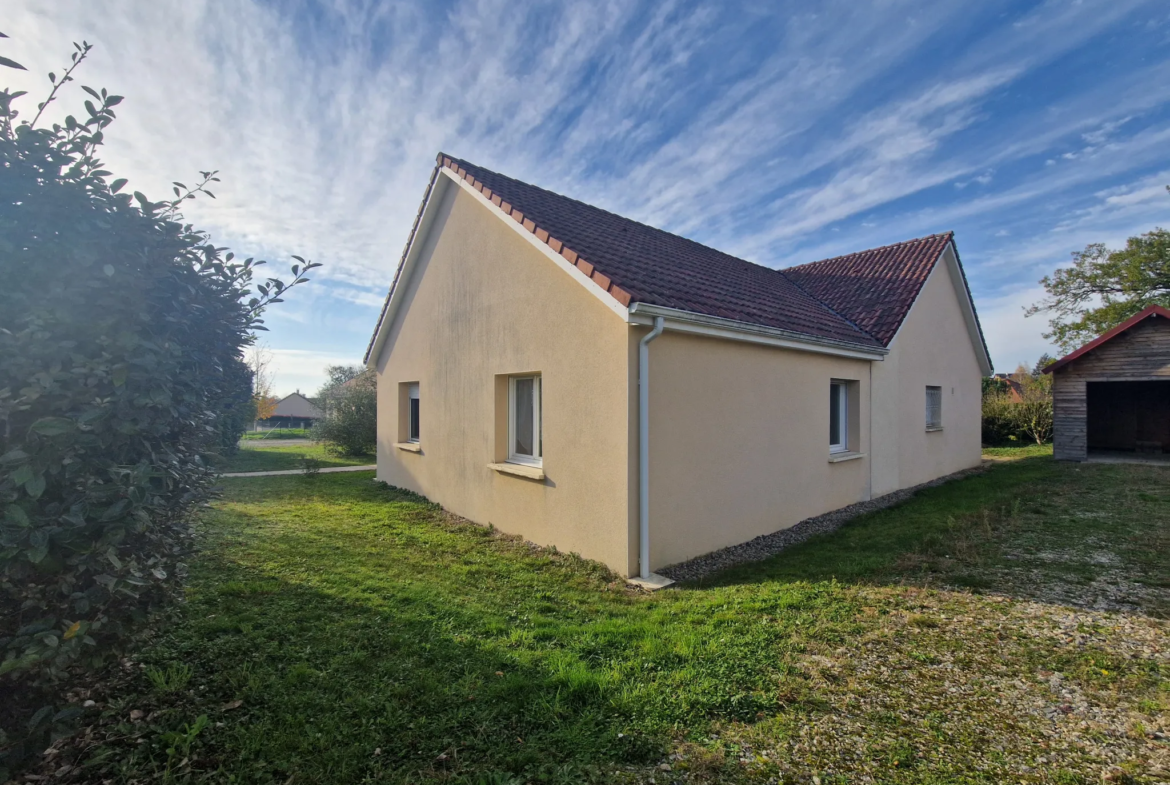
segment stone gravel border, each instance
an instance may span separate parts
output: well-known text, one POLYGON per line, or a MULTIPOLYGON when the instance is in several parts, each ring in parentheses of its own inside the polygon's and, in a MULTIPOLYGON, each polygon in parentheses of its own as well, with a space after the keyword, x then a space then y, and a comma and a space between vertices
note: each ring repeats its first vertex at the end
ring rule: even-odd
POLYGON ((732 566, 764 560, 790 547, 817 535, 832 532, 856 517, 896 505, 915 495, 918 491, 982 472, 996 461, 985 461, 979 466, 964 470, 915 486, 841 508, 825 514, 804 520, 790 527, 674 565, 656 570, 659 574, 678 582, 695 581, 732 566))

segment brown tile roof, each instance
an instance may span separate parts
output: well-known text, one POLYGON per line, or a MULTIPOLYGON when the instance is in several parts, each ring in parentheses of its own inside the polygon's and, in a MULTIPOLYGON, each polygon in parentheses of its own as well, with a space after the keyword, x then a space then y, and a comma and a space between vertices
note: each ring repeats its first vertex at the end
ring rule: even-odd
MULTIPOLYGON (((953 236, 948 233, 780 271, 754 264, 683 238, 457 159, 441 154, 407 245, 409 249, 439 168, 446 168, 487 197, 495 206, 591 278, 624 306, 642 303, 785 330, 813 337, 875 348, 888 345, 906 315, 931 268, 953 236)), ((385 306, 367 352, 367 360, 386 312, 385 306)), ((392 295, 402 269, 401 261, 386 304, 392 295)))
POLYGON ((784 274, 808 292, 888 346, 896 333, 940 255, 953 238, 953 233, 947 232, 785 269, 784 274))
POLYGON ((567 258, 576 257, 574 264, 609 283, 609 291, 625 305, 640 302, 873 347, 873 338, 840 317, 775 270, 753 264, 692 241, 508 177, 459 159, 444 157, 440 160, 483 192, 490 190, 493 203, 510 208, 511 216, 544 241, 554 240, 561 245, 560 253, 567 258))

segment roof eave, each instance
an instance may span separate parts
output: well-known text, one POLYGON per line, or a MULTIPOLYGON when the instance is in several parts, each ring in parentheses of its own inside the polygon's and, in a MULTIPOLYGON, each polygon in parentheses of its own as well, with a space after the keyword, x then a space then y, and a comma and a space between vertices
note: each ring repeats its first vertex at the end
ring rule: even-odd
POLYGON ((726 339, 774 346, 802 351, 875 361, 881 361, 890 350, 879 345, 861 344, 813 335, 662 306, 636 302, 629 307, 631 324, 650 325, 655 317, 663 317, 669 330, 726 339))
POLYGON ((577 253, 501 199, 459 166, 455 160, 440 153, 417 217, 364 359, 368 368, 374 368, 384 346, 398 303, 395 296, 399 287, 410 276, 410 269, 417 255, 416 248, 423 245, 417 241, 427 233, 435 211, 433 207, 441 200, 434 198, 454 184, 483 205, 536 249, 568 273, 607 307, 625 320, 631 295, 613 282, 577 253))
MULTIPOLYGON (((936 269, 939 261, 947 256, 947 250, 952 251, 949 259, 954 261, 954 269, 949 270, 953 287, 961 305, 969 335, 976 352, 981 374, 986 377, 994 374, 994 368, 964 270, 958 251, 953 232, 947 232, 948 238, 931 265, 931 273, 936 269)), ((906 311, 897 329, 887 345, 892 345, 900 333, 926 287, 927 274, 922 281, 910 306, 906 311)))
POLYGON ((1083 356, 1148 318, 1159 317, 1170 319, 1170 309, 1157 305, 1150 305, 1130 318, 1041 370, 1043 374, 1050 374, 1083 356))
POLYGON ((364 356, 364 362, 369 369, 374 369, 379 355, 384 344, 397 302, 395 296, 404 272, 415 248, 415 241, 421 229, 424 233, 433 218, 433 210, 431 206, 438 201, 431 199, 435 194, 441 163, 437 163, 433 169, 397 268, 381 310, 378 320, 364 356))

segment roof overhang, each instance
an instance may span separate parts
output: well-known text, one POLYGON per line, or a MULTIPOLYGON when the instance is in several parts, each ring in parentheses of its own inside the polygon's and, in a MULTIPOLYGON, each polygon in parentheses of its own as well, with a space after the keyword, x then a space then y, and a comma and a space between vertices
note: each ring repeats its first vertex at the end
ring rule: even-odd
POLYGON ((982 330, 966 276, 960 261, 956 245, 953 236, 942 255, 947 264, 951 280, 962 309, 965 323, 979 363, 982 375, 986 377, 991 375, 994 369, 982 330))
MULTIPOLYGON (((991 376, 994 370, 968 284, 953 237, 939 254, 939 260, 943 260, 947 267, 950 279, 962 311, 966 328, 977 358, 981 373, 985 377, 991 376)), ((926 287, 924 282, 916 295, 914 301, 890 343, 892 345, 905 324, 926 287)), ((936 259, 934 269, 939 265, 936 259)))
POLYGON ((1151 305, 1103 334, 1097 338, 1053 363, 1042 369, 1042 373, 1052 373, 1114 338, 1148 318, 1165 318, 1170 319, 1170 309, 1157 305, 1151 305))
POLYGON ((889 349, 879 346, 869 346, 813 336, 801 333, 665 307, 636 302, 629 307, 629 320, 630 324, 651 325, 656 317, 662 317, 667 330, 727 340, 733 340, 803 351, 866 360, 883 360, 889 349))
POLYGON ((448 186, 448 182, 439 176, 440 166, 436 165, 431 174, 428 184, 380 314, 379 319, 364 358, 367 368, 374 369, 390 331, 396 313, 401 303, 403 286, 404 281, 417 260, 422 243, 416 242, 420 235, 425 236, 432 224, 444 191, 448 186))
MULTIPOLYGON (((524 222, 522 214, 513 211, 505 212, 501 205, 492 200, 490 191, 485 195, 482 185, 458 174, 441 160, 435 168, 376 328, 365 356, 367 368, 374 368, 390 333, 397 313, 405 296, 406 286, 421 255, 440 205, 449 189, 456 188, 466 193, 489 210, 526 242, 572 277, 603 304, 625 321, 629 320, 627 307, 617 298, 621 293, 606 277, 595 272, 583 260, 571 261, 558 241, 551 245, 547 233, 539 233, 530 221, 524 222)), ((576 254, 571 254, 572 260, 577 260, 576 254)))
MULTIPOLYGON (((367 367, 373 369, 383 351, 413 275, 446 194, 453 188, 460 189, 488 209, 534 248, 572 277, 604 305, 631 325, 651 325, 655 317, 661 316, 670 330, 720 339, 739 341, 788 349, 872 361, 881 361, 890 350, 879 345, 859 344, 640 302, 624 304, 630 298, 573 253, 504 204, 467 174, 461 173, 449 159, 441 155, 430 180, 364 359, 367 367)), ((952 241, 942 255, 952 267, 952 276, 984 375, 991 375, 991 365, 967 284, 952 241)))

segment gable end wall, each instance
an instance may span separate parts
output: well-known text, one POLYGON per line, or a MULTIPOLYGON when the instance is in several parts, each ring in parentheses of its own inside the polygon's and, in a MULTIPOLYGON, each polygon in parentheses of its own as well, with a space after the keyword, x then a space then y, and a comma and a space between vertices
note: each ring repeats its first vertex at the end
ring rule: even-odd
POLYGON ((377 479, 420 493, 453 513, 540 544, 583 555, 626 574, 629 563, 628 412, 627 325, 618 315, 476 198, 459 187, 444 190, 429 232, 421 237, 417 266, 394 294, 401 299, 376 362, 378 389, 377 479), (506 459, 507 375, 542 374, 543 481, 497 472, 488 465, 506 459), (400 403, 401 389, 410 382, 419 384, 421 436, 417 451, 398 447, 406 414, 400 403))

